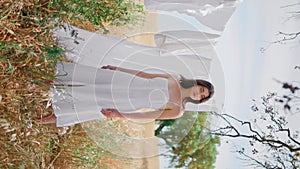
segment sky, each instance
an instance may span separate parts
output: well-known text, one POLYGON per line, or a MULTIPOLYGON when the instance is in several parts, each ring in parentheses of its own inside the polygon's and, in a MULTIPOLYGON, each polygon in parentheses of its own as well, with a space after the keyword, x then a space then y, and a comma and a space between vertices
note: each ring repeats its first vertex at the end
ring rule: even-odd
MULTIPOLYGON (((291 32, 298 31, 299 26, 299 20, 292 20, 285 22, 288 15, 286 9, 280 8, 285 5, 295 3, 298 1, 268 0, 263 1, 259 0, 246 0, 237 7, 235 12, 229 21, 225 30, 222 35, 216 48, 222 65, 225 76, 226 95, 225 96, 225 112, 244 119, 254 118, 251 112, 252 99, 258 99, 269 91, 276 91, 281 90, 281 86, 273 80, 274 78, 283 81, 300 81, 299 70, 294 69, 295 66, 300 64, 300 58, 296 55, 300 53, 299 40, 289 44, 275 44, 268 46, 270 42, 274 41, 277 37, 275 36, 278 31, 286 31, 291 32), (265 52, 260 52, 262 47, 268 47, 265 52)), ((235 154, 231 153, 233 149, 233 144, 226 144, 224 139, 222 145, 219 149, 220 153, 217 158, 216 169, 243 169, 252 168, 247 166, 236 158, 235 154)), ((300 115, 293 115, 288 119, 295 129, 296 119, 299 119, 300 115)), ((240 139, 235 144, 243 145, 240 139)))
MULTIPOLYGON (((290 43, 268 45, 279 37, 275 35, 279 32, 277 31, 294 32, 299 31, 299 19, 286 20, 290 16, 288 11, 293 11, 294 8, 281 8, 284 6, 300 2, 296 0, 244 0, 237 8, 233 15, 228 22, 224 31, 217 44, 216 49, 225 77, 225 96, 224 111, 229 114, 233 115, 242 119, 252 119, 253 115, 250 108, 252 104, 252 99, 258 99, 269 91, 281 91, 281 86, 273 80, 276 79, 289 82, 294 81, 300 81, 300 70, 293 69, 296 65, 300 66, 300 57, 296 54, 300 53, 299 39, 290 43), (266 48, 264 52, 260 50, 266 48)), ((218 150, 220 154, 217 156, 216 169, 249 169, 253 167, 247 166, 238 159, 236 154, 232 153, 234 145, 243 145, 246 143, 241 140, 236 140, 235 143, 227 143, 223 138, 222 145, 218 150)), ((174 23, 173 29, 177 29, 176 24, 179 29, 185 28, 191 30, 204 30, 208 32, 213 32, 207 28, 191 18, 173 13, 173 17, 179 17, 180 19, 174 23)), ((299 115, 287 115, 290 122, 291 127, 296 128, 297 121, 300 117, 299 115)), ((169 26, 162 20, 159 24, 161 30, 167 29, 169 26)), ((300 9, 300 4, 297 8, 300 9)))

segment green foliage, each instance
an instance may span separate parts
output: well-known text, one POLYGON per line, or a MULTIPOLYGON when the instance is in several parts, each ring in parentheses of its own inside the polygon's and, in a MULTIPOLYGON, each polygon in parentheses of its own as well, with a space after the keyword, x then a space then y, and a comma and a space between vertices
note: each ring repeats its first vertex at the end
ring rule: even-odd
POLYGON ((57 46, 49 46, 45 48, 46 52, 47 52, 46 55, 48 61, 55 64, 53 65, 56 65, 57 60, 63 55, 64 51, 63 49, 57 46))
POLYGON ((100 0, 88 0, 90 1, 82 0, 71 0, 67 1, 63 0, 51 0, 47 7, 58 9, 59 13, 53 13, 53 17, 76 19, 80 20, 83 19, 88 21, 95 25, 99 25, 102 30, 103 28, 104 32, 108 31, 103 23, 108 23, 114 25, 119 25, 117 26, 133 23, 138 20, 138 17, 144 14, 143 5, 138 4, 130 1, 118 0, 112 0, 108 1, 100 0))
POLYGON ((163 128, 169 126, 173 125, 174 124, 176 120, 172 119, 170 120, 159 120, 159 126, 155 131, 155 136, 156 136, 160 135, 163 128))
MULTIPOLYGON (((216 145, 220 144, 220 138, 217 136, 215 137, 206 132, 204 129, 208 127, 207 118, 209 117, 209 113, 198 113, 186 112, 183 118, 178 119, 174 121, 167 122, 172 124, 159 132, 158 136, 164 139, 168 145, 172 148, 172 154, 171 167, 180 168, 186 168, 195 169, 193 168, 202 169, 213 169, 217 154, 216 145), (183 139, 179 142, 177 141, 179 136, 183 139), (191 123, 193 124, 191 128, 187 128, 191 123)), ((160 125, 165 125, 163 121, 160 125)))

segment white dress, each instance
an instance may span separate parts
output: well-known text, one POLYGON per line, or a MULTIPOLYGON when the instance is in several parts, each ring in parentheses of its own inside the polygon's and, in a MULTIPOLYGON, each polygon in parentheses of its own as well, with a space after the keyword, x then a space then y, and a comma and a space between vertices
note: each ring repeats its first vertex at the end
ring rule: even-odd
POLYGON ((91 120, 106 118, 101 112, 102 109, 111 108, 116 109, 120 112, 125 113, 129 113, 144 108, 149 108, 155 110, 157 110, 164 107, 169 100, 168 83, 167 79, 160 78, 146 79, 123 72, 103 69, 99 69, 79 64, 62 62, 57 64, 58 75, 58 79, 55 83, 56 85, 52 88, 53 98, 52 106, 56 117, 57 117, 57 127, 67 126, 91 120))
MULTIPOLYGON (((190 79, 200 79, 209 80, 209 74, 211 69, 210 63, 216 56, 214 49, 214 45, 220 35, 196 31, 191 31, 181 30, 160 32, 155 34, 154 38, 156 46, 150 46, 142 45, 130 42, 125 39, 121 39, 110 35, 106 36, 80 29, 70 25, 65 24, 63 29, 62 27, 53 30, 54 35, 57 39, 58 43, 65 49, 65 57, 73 61, 75 64, 60 63, 57 65, 59 80, 62 83, 76 85, 74 86, 57 86, 52 89, 53 97, 53 107, 55 114, 58 118, 57 126, 65 126, 104 117, 100 112, 102 108, 118 108, 123 113, 133 111, 139 108, 148 108, 158 109, 166 103, 166 98, 157 99, 158 103, 151 107, 149 107, 149 100, 135 103, 133 107, 129 104, 123 103, 123 108, 120 101, 138 99, 139 100, 142 96, 122 96, 119 101, 120 103, 115 105, 104 104, 106 100, 100 102, 97 91, 104 87, 109 89, 109 85, 98 85, 95 80, 101 79, 99 75, 107 77, 105 71, 100 71, 100 67, 104 65, 111 65, 152 73, 180 75, 190 79), (67 71, 68 76, 60 76, 66 74, 67 71), (129 106, 125 110, 124 105, 129 106)), ((215 105, 214 98, 203 104, 186 104, 186 110, 191 111, 210 111, 215 107, 222 104, 215 105)), ((165 83, 162 91, 167 97, 166 90, 166 79, 158 79, 147 80, 154 88, 158 84, 165 83)), ((146 90, 143 88, 136 88, 136 91, 146 90)), ((118 86, 115 80, 112 87, 118 86)), ((114 100, 118 94, 113 93, 114 100)), ((152 89, 144 94, 149 94, 152 89)), ((103 80, 112 78, 110 75, 109 78, 102 79, 103 80)), ((162 89, 160 85, 158 89, 162 89)), ((113 103, 111 98, 110 103, 113 103)), ((151 99, 152 102, 156 99, 151 99)), ((103 81, 98 83, 105 83, 103 81)), ((101 93, 102 95, 108 93, 101 93)), ((119 91, 115 89, 113 91, 119 91)))

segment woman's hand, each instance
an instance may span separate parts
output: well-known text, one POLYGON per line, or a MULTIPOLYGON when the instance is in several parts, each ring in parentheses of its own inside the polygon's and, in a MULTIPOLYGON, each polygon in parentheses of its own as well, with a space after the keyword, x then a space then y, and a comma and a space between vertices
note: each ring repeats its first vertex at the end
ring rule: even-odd
POLYGON ((102 66, 101 69, 106 69, 113 70, 117 70, 118 67, 109 65, 105 66, 102 66))
POLYGON ((101 113, 107 117, 108 118, 119 117, 123 117, 123 116, 120 112, 115 109, 103 109, 102 108, 101 113))

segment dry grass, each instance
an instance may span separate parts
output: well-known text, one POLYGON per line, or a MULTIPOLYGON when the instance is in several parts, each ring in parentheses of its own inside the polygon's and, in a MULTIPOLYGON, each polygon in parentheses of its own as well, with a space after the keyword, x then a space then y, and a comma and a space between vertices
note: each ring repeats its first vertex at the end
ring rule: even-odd
POLYGON ((51 29, 56 26, 53 22, 54 18, 58 18, 60 22, 68 22, 81 28, 92 31, 99 31, 101 27, 91 22, 86 18, 79 15, 76 17, 71 17, 62 11, 60 11, 54 6, 50 6, 51 0, 0 0, 0 78, 0 145, 1 149, 0 156, 0 168, 89 168, 93 167, 100 168, 120 168, 129 161, 117 159, 111 154, 101 149, 85 134, 85 130, 79 125, 75 126, 70 130, 65 133, 64 128, 57 128, 53 125, 38 125, 33 121, 53 112, 49 105, 50 101, 49 84, 54 78, 54 71, 57 60, 63 60, 62 55, 64 50, 59 47, 51 35, 51 29))

